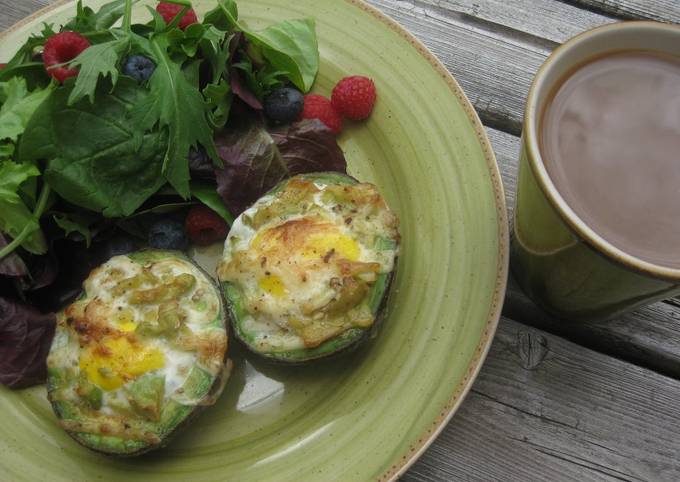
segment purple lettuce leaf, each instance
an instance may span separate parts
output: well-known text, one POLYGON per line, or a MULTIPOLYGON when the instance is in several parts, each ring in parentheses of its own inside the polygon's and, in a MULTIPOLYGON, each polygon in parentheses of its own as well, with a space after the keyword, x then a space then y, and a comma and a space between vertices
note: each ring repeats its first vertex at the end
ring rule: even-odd
POLYGON ((32 307, 0 296, 0 383, 11 388, 22 388, 45 382, 46 375, 46 358, 48 354, 55 328, 56 318, 53 313, 44 314, 32 307))
POLYGON ((218 192, 233 215, 237 216, 261 196, 274 187, 281 181, 292 176, 305 173, 328 171, 346 172, 347 166, 346 161, 333 132, 321 122, 317 120, 305 120, 286 126, 280 127, 268 132, 262 123, 250 122, 243 126, 229 128, 217 136, 216 143, 224 167, 216 170, 218 192))
POLYGON ((305 120, 289 125, 273 129, 270 134, 277 146, 287 168, 289 176, 312 172, 333 171, 347 173, 347 165, 344 155, 337 142, 335 134, 319 120, 312 120, 305 120))

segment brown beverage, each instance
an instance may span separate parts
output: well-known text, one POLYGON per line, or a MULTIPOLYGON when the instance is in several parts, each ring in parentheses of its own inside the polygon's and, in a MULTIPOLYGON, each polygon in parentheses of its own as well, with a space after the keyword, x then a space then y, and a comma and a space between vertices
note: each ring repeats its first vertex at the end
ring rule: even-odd
POLYGON ((646 52, 629 51, 598 58, 578 68, 559 87, 543 113, 540 136, 540 147, 547 170, 558 191, 573 210, 589 227, 614 246, 631 255, 648 262, 670 268, 680 268, 680 59, 646 52))

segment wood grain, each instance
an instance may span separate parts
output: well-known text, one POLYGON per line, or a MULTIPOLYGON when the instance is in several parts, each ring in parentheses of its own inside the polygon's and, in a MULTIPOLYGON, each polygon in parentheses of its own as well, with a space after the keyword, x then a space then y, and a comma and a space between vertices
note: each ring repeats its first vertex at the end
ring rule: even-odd
POLYGON ((568 0, 573 4, 597 12, 618 17, 624 19, 648 19, 666 22, 680 22, 680 4, 675 0, 568 0))
POLYGON ((529 328, 508 319, 503 319, 487 360, 467 399, 452 421, 425 454, 402 480, 424 482, 461 480, 478 481, 534 481, 549 480, 572 481, 680 481, 680 467, 677 462, 680 445, 680 406, 676 403, 680 393, 680 382, 595 352, 541 331, 529 328))
POLYGON ((450 11, 425 5, 389 0, 369 0, 372 4, 402 24, 427 45, 453 74, 461 85, 486 125, 517 135, 521 132, 521 121, 527 92, 536 71, 557 44, 553 42, 541 41, 532 36, 520 36, 510 37, 497 29, 482 25, 471 25, 468 18, 450 11))
POLYGON ((448 15, 466 15, 470 24, 484 25, 487 29, 506 30, 506 35, 531 35, 539 39, 543 39, 554 42, 561 43, 583 31, 607 23, 613 22, 618 19, 552 0, 514 0, 510 2, 503 0, 418 0, 411 2, 414 6, 418 5, 437 9, 448 15))
POLYGON ((0 30, 4 30, 25 17, 44 7, 53 2, 50 0, 0 0, 0 8, 3 13, 0 17, 0 30))

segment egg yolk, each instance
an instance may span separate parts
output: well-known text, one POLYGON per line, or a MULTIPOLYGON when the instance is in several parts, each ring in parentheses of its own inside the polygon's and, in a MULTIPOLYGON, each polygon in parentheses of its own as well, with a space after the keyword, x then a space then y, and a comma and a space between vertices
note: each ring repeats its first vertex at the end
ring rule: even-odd
MULTIPOLYGON (((360 253, 360 249, 358 243, 349 237, 338 231, 332 230, 326 230, 319 232, 311 233, 305 240, 303 245, 298 247, 298 253, 303 259, 310 260, 327 257, 330 252, 334 256, 352 261, 358 260, 360 253)), ((275 297, 280 298, 284 296, 287 292, 286 287, 282 278, 276 275, 268 274, 258 280, 259 289, 275 297)), ((295 250, 295 246, 280 246, 281 250, 277 253, 285 253, 287 257, 291 251, 295 250)), ((256 240, 256 245, 263 245, 262 238, 256 240)), ((283 241, 279 238, 273 238, 279 241, 283 241)))
POLYGON ((283 282, 279 276, 273 275, 269 275, 264 277, 259 280, 259 285, 260 289, 274 296, 278 297, 282 297, 286 291, 283 282))
POLYGON ((360 253, 360 249, 358 243, 351 238, 337 231, 314 233, 307 239, 302 252, 303 256, 308 259, 323 257, 332 251, 339 257, 352 261, 358 260, 360 253))
POLYGON ((129 380, 136 378, 147 372, 165 367, 165 361, 163 353, 158 349, 141 346, 130 342, 127 337, 108 338, 100 345, 88 346, 80 357, 80 369, 87 374, 89 381, 108 391, 117 389, 123 385, 129 380))

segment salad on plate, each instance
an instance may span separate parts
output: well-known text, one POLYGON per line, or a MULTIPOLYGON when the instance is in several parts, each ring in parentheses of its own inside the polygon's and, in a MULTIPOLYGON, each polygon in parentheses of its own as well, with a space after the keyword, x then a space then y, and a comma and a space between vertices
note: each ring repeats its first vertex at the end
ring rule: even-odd
POLYGON ((220 0, 200 19, 187 0, 148 3, 145 23, 133 22, 134 0, 114 0, 95 11, 78 0, 74 17, 62 26, 45 24, 0 69, 0 384, 16 389, 48 381, 48 390, 57 415, 80 443, 103 452, 134 454, 160 445, 181 419, 161 423, 170 385, 179 394, 188 380, 177 361, 193 353, 185 372, 205 358, 205 343, 191 323, 202 323, 220 347, 209 343, 212 367, 195 400, 199 406, 215 400, 226 381, 226 312, 241 340, 252 349, 243 328, 262 304, 244 305, 249 296, 268 296, 272 314, 288 305, 284 320, 259 320, 253 336, 260 337, 282 330, 282 354, 276 354, 277 344, 259 342, 255 352, 273 360, 308 360, 331 354, 358 340, 373 323, 386 292, 398 249, 398 222, 374 188, 347 177, 347 163, 337 140, 345 122, 368 118, 376 101, 376 87, 368 77, 352 76, 339 80, 330 98, 310 93, 319 69, 319 51, 313 18, 287 20, 256 30, 240 19, 235 0, 220 0), (224 259, 230 260, 241 232, 252 231, 257 213, 260 233, 252 239, 253 277, 262 269, 265 279, 249 278, 233 264, 222 269, 227 310, 217 287, 184 253, 191 247, 227 242, 224 259), (286 272, 274 280, 262 254, 276 251, 302 274, 299 293, 285 289, 286 272), (146 444, 120 443, 91 428, 111 427, 110 414, 122 404, 135 415, 122 421, 116 414, 117 434, 125 439, 132 423, 146 444), (325 301, 292 320, 302 291, 325 301), (309 268, 325 273, 322 284, 310 286, 306 277, 316 280, 315 271, 300 271, 296 256, 309 268), (278 234, 306 224, 294 246, 278 234), (206 292, 220 300, 206 312, 206 292), (305 199, 293 189, 281 186, 304 186, 305 199), (226 239, 235 221, 240 231, 226 239), (104 316, 104 300, 115 314, 104 316), (182 349, 193 336, 197 341, 182 349))

